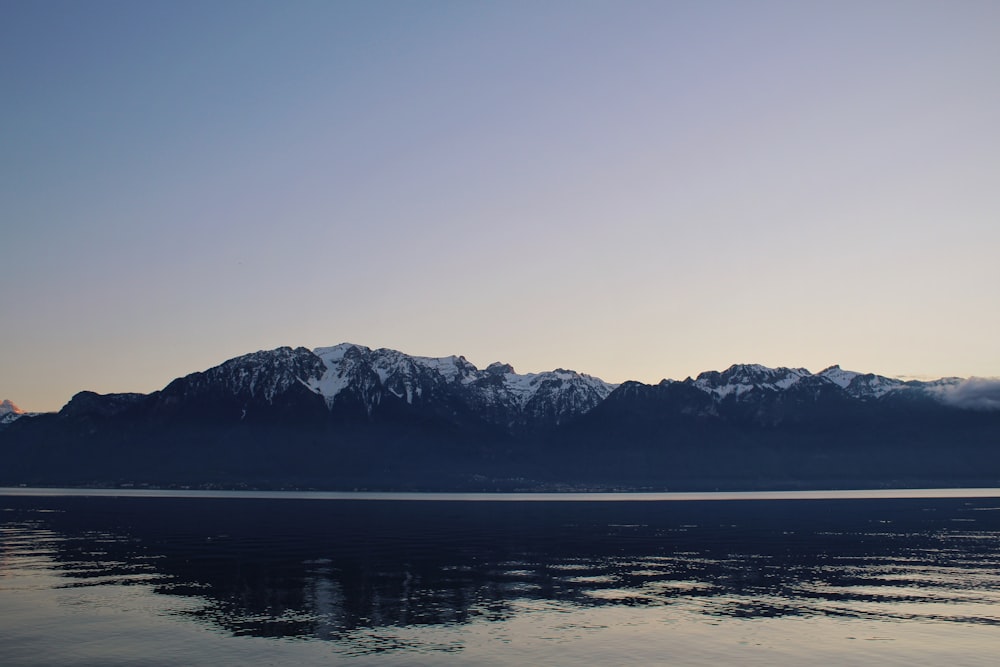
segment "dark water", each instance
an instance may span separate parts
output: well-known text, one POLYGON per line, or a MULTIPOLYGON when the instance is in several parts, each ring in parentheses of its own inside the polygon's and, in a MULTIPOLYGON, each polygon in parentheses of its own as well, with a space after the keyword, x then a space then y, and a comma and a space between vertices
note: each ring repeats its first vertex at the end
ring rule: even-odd
POLYGON ((745 500, 666 502, 469 502, 204 498, 0 497, 0 665, 214 664, 716 664, 995 664, 1000 651, 1000 498, 745 500))

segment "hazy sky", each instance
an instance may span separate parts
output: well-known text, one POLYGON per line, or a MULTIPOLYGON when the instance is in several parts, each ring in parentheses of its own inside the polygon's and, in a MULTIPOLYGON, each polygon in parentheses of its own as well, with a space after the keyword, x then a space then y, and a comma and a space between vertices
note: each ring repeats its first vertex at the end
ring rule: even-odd
POLYGON ((832 364, 894 376, 1000 376, 1000 2, 899 1, 481 2, 248 2, 5 0, 0 8, 0 396, 31 410, 57 409, 77 391, 149 391, 243 353, 285 345, 314 347, 347 341, 427 356, 462 354, 480 367, 500 359, 522 372, 572 368, 613 381, 674 379, 743 361, 820 369, 832 364))

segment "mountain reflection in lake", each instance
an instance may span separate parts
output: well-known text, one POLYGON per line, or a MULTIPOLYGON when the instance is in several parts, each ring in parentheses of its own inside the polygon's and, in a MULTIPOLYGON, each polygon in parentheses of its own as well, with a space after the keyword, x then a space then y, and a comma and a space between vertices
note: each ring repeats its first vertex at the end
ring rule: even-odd
POLYGON ((860 664, 873 661, 990 663, 1000 648, 1000 499, 769 500, 697 502, 442 502, 141 498, 0 497, 0 664, 143 664, 208 664, 244 659, 273 664, 345 661, 379 664, 650 663, 799 663, 824 658, 860 664))

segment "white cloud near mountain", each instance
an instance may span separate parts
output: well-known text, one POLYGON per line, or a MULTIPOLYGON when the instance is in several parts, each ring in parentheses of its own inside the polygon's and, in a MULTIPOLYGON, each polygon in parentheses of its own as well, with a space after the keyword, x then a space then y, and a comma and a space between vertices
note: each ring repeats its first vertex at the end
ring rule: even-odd
POLYGON ((942 401, 953 406, 966 409, 991 411, 1000 410, 1000 378, 983 378, 973 377, 957 383, 939 388, 938 392, 942 401))

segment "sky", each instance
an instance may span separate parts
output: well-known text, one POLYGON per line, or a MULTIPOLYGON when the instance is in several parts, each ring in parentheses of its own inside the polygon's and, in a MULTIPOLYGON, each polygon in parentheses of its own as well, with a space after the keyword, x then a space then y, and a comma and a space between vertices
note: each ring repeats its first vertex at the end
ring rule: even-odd
POLYGON ((462 355, 480 367, 501 360, 526 373, 567 367, 612 381, 678 379, 741 362, 822 370, 829 365, 899 377, 1000 377, 1000 3, 993 1, 587 1, 121 1, 5 0, 0 11, 0 393, 26 410, 57 410, 77 391, 150 392, 181 376, 255 350, 351 342, 424 356, 462 355))

